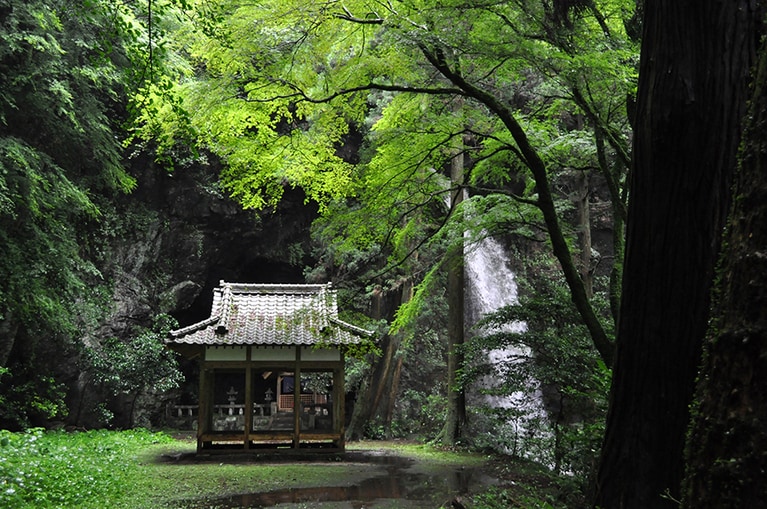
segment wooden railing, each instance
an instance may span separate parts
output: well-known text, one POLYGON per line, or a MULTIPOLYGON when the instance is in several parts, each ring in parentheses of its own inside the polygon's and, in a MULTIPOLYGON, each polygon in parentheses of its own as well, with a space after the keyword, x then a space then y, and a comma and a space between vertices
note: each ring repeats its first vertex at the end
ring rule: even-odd
MULTIPOLYGON (((182 405, 168 404, 166 407, 166 416, 170 418, 185 418, 189 419, 198 417, 199 405, 182 405)), ((245 404, 223 404, 213 406, 213 414, 218 416, 229 415, 244 415, 245 404)), ((302 405, 324 405, 328 403, 328 396, 324 394, 301 394, 301 401, 302 405)), ((257 403, 253 404, 254 415, 269 415, 278 409, 273 408, 274 402, 265 404, 257 403)), ((292 410, 294 405, 294 395, 279 395, 279 409, 287 409, 292 410)))
MULTIPOLYGON (((199 405, 180 405, 168 404, 166 407, 166 417, 189 418, 198 417, 199 405)), ((245 404, 235 404, 233 405, 225 404, 223 405, 214 405, 213 409, 213 413, 220 416, 225 415, 244 415, 245 404)), ((254 415, 268 415, 272 413, 272 404, 268 404, 253 403, 253 411, 254 415)), ((311 403, 311 399, 307 402, 311 403)))
MULTIPOLYGON (((305 405, 318 404, 326 404, 328 399, 327 395, 323 394, 301 394, 301 403, 305 405)), ((279 408, 284 409, 292 409, 294 405, 294 395, 289 394, 287 395, 280 395, 279 408)))

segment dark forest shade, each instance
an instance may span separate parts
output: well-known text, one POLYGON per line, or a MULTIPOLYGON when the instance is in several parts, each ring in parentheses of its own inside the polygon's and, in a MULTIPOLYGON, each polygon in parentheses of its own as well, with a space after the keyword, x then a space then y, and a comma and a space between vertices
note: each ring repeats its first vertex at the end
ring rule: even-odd
POLYGON ((756 16, 752 2, 686 1, 669 2, 646 1, 630 198, 623 293, 613 385, 597 488, 596 506, 604 509, 676 507, 683 473, 683 446, 702 343, 708 325, 711 284, 729 201, 729 188, 735 165, 752 59, 756 16))
POLYGON ((728 225, 724 254, 719 276, 714 309, 714 327, 704 347, 704 361, 699 382, 687 455, 687 476, 684 494, 684 507, 728 509, 764 507, 767 482, 767 337, 767 198, 767 40, 762 46, 754 92, 744 133, 740 165, 735 177, 733 210, 728 225))

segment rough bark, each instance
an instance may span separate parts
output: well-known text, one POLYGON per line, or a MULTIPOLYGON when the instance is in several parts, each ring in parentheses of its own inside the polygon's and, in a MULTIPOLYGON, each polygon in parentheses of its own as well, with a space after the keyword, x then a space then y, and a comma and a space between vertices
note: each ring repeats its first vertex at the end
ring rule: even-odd
POLYGON ((393 412, 389 412, 389 407, 396 403, 396 395, 399 385, 399 374, 398 365, 401 360, 400 348, 401 344, 401 338, 398 334, 393 336, 387 336, 383 358, 377 363, 371 386, 373 388, 369 419, 379 417, 385 431, 386 438, 391 438, 391 425, 393 412))
POLYGON ((718 304, 714 309, 716 319, 705 345, 704 360, 697 391, 697 404, 689 437, 684 507, 728 509, 765 506, 765 487, 767 483, 767 336, 767 200, 767 42, 762 47, 758 72, 744 137, 740 168, 736 175, 735 194, 717 286, 718 304))
MULTIPOLYGON (((346 440, 360 440, 364 435, 366 426, 377 417, 381 417, 386 436, 390 435, 394 407, 399 386, 399 379, 401 375, 401 337, 397 335, 385 335, 381 341, 383 355, 375 361, 373 366, 368 375, 359 387, 351 418, 346 430, 346 440)), ((412 298, 413 284, 410 279, 405 279, 397 292, 392 292, 388 294, 378 293, 374 298, 371 314, 373 318, 381 318, 392 319, 395 309, 412 298)))
POLYGON ((346 441, 354 441, 362 439, 364 435, 364 427, 369 420, 370 410, 370 405, 368 397, 370 389, 370 383, 371 377, 365 377, 360 384, 356 392, 357 397, 354 401, 349 422, 345 430, 345 437, 346 441))
POLYGON ((711 283, 729 201, 729 187, 735 164, 752 55, 754 15, 752 1, 648 0, 644 6, 644 31, 641 60, 623 288, 615 368, 605 438, 598 477, 595 505, 603 509, 676 507, 683 472, 683 448, 697 368, 708 321, 711 283))
MULTIPOLYGON (((459 386, 458 377, 458 372, 463 367, 464 359, 462 348, 465 339, 464 322, 465 311, 464 304, 465 280, 464 271, 464 246, 462 242, 452 247, 447 254, 448 286, 448 327, 447 334, 448 338, 447 353, 447 408, 445 425, 442 435, 442 441, 447 445, 454 445, 459 441, 462 431, 466 424, 466 410, 465 391, 459 386)), ((464 171, 462 146, 453 158, 451 165, 451 182, 456 188, 451 201, 451 211, 455 209, 464 199, 465 191, 463 187, 464 171)))
POLYGON ((384 416, 384 420, 388 424, 386 432, 386 438, 391 440, 394 436, 391 424, 393 422, 399 390, 404 359, 402 355, 398 355, 396 359, 394 368, 392 374, 392 378, 390 390, 390 395, 384 416))
POLYGON ((447 445, 455 445, 459 440, 466 423, 465 394, 462 388, 458 387, 458 372, 463 364, 463 356, 461 350, 463 344, 464 334, 463 308, 464 300, 463 292, 464 282, 463 271, 464 267, 462 252, 461 256, 451 256, 448 279, 448 319, 447 380, 447 408, 445 425, 442 436, 443 443, 447 445))

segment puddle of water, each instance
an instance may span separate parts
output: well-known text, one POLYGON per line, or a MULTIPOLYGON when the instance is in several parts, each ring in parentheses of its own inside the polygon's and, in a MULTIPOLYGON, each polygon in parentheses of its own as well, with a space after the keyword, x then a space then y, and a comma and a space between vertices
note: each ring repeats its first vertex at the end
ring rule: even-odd
POLYGON ((410 471, 411 461, 383 456, 379 458, 370 458, 371 462, 383 464, 384 474, 368 478, 349 486, 294 488, 258 493, 242 494, 212 499, 188 501, 182 506, 186 509, 281 508, 324 509, 400 508, 429 509, 448 503, 454 497, 494 482, 475 469, 444 468, 428 474, 410 471))

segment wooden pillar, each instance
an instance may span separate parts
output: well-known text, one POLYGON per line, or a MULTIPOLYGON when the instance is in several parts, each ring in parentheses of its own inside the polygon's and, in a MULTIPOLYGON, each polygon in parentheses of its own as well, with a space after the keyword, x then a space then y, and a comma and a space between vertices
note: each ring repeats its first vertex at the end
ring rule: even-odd
MULTIPOLYGON (((245 398, 244 421, 244 449, 249 449, 250 443, 249 436, 252 429, 253 406, 252 383, 252 369, 249 361, 245 368, 245 398)), ((250 359, 250 349, 248 346, 248 362, 250 359)))
POLYGON ((198 410, 197 448, 198 452, 204 447, 202 440, 202 436, 208 432, 210 427, 212 406, 211 401, 212 391, 213 375, 210 370, 206 367, 204 362, 200 363, 199 381, 198 410))
POLYGON ((294 423, 293 446, 297 450, 300 446, 300 438, 301 406, 301 346, 296 346, 295 353, 294 380, 294 405, 293 403, 294 423))
POLYGON ((338 436, 335 446, 344 451, 345 446, 345 395, 344 386, 345 374, 344 355, 341 351, 341 357, 340 366, 333 370, 333 430, 338 436))

